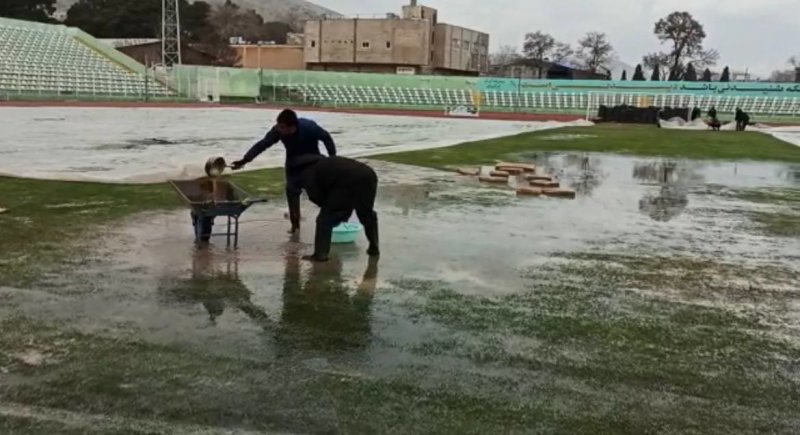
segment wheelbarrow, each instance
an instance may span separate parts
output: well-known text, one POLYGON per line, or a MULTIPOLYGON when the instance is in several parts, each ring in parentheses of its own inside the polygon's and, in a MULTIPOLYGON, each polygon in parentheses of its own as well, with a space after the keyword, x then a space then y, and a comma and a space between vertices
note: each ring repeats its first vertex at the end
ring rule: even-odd
POLYGON ((239 231, 239 218, 252 204, 268 202, 266 199, 253 197, 232 182, 215 177, 207 177, 193 180, 170 180, 169 184, 175 189, 181 199, 190 209, 196 243, 208 242, 212 236, 226 236, 228 246, 238 247, 239 231), (225 232, 213 233, 214 221, 216 217, 227 217, 227 228, 225 232))

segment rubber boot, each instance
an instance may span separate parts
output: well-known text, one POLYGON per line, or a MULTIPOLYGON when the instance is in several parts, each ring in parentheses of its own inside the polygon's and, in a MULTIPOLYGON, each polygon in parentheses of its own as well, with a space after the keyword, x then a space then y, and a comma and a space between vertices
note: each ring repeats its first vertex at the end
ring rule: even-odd
POLYGON ((368 255, 375 257, 380 256, 379 239, 379 231, 378 227, 377 216, 375 219, 362 224, 365 230, 365 234, 369 242, 369 247, 367 251, 368 255))
POLYGON ((300 226, 301 216, 300 197, 300 193, 287 189, 286 193, 288 206, 289 210, 289 216, 291 227, 290 233, 294 233, 300 230, 300 226))
POLYGON ((328 261, 332 240, 332 234, 333 226, 328 223, 324 222, 318 220, 315 233, 315 241, 313 259, 317 261, 328 261))

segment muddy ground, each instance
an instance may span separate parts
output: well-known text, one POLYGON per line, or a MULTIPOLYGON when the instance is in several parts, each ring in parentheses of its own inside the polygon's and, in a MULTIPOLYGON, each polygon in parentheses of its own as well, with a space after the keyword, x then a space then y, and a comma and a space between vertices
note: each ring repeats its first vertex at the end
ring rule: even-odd
MULTIPOLYGON (((377 262, 368 260, 365 241, 336 248, 331 262, 314 266, 298 259, 311 249, 314 206, 304 203, 305 229, 299 237, 289 237, 281 200, 254 207, 243 216, 239 250, 227 250, 223 239, 201 248, 193 246, 188 211, 136 214, 90 242, 91 255, 73 259, 35 288, 0 288, 0 427, 11 432, 135 433, 262 432, 321 433, 724 433, 765 431, 795 434, 800 426, 800 302, 798 291, 800 167, 773 163, 718 163, 621 157, 607 155, 542 153, 518 156, 520 160, 535 161, 579 192, 576 200, 517 198, 511 188, 483 186, 466 177, 376 162, 383 184, 378 198, 384 256, 377 262)), ((98 204, 67 204, 91 212, 98 204)))

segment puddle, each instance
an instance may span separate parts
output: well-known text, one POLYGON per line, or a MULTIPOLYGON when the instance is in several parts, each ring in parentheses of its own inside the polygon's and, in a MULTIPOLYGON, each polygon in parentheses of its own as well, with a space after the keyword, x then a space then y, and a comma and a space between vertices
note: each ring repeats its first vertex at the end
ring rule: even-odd
MULTIPOLYGON (((796 238, 767 237, 753 230, 746 212, 772 206, 725 193, 743 189, 800 190, 800 181, 789 166, 769 163, 717 163, 586 154, 541 153, 518 156, 556 174, 562 183, 578 190, 578 199, 518 198, 510 187, 487 187, 470 177, 373 161, 381 180, 377 209, 381 225, 382 257, 377 263, 366 256, 366 240, 334 247, 330 263, 312 265, 299 258, 312 250, 315 207, 304 202, 304 232, 290 237, 282 199, 251 207, 243 216, 239 250, 227 250, 222 238, 203 248, 194 247, 188 210, 136 215, 107 234, 81 267, 50 278, 39 292, 0 290, 6 305, 35 318, 62 323, 87 334, 188 349, 195 355, 221 357, 229 364, 270 364, 269 370, 304 370, 303 383, 333 376, 349 398, 324 404, 304 396, 293 406, 311 414, 384 403, 405 387, 415 399, 431 391, 460 398, 485 398, 497 406, 543 406, 548 415, 583 409, 578 415, 601 419, 610 403, 627 407, 630 419, 647 413, 636 411, 639 402, 668 404, 685 397, 725 398, 708 413, 727 416, 734 400, 746 415, 783 422, 793 407, 781 398, 800 379, 786 367, 800 348, 800 307, 790 283, 800 254, 796 238), (788 373, 773 385, 774 394, 747 395, 779 366, 788 373), (778 405, 769 412, 752 402, 752 397, 769 397, 778 405), (361 402, 367 390, 383 400, 361 402)), ((230 379, 220 394, 228 402, 252 386, 230 379)), ((298 379, 272 379, 280 388, 301 388, 298 379)), ((663 415, 686 415, 668 405, 656 406, 663 415)), ((490 415, 506 415, 492 407, 490 415)))

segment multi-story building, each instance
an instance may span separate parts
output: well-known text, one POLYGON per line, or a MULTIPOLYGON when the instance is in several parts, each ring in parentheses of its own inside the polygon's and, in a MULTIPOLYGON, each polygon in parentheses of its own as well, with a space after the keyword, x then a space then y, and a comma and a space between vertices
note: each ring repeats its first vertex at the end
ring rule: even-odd
POLYGON ((307 21, 305 27, 305 38, 304 55, 307 69, 316 70, 410 74, 435 74, 478 75, 488 71, 488 53, 489 35, 475 30, 438 22, 438 10, 417 4, 415 0, 411 0, 410 4, 402 7, 402 16, 391 14, 376 18, 331 18, 307 21))

